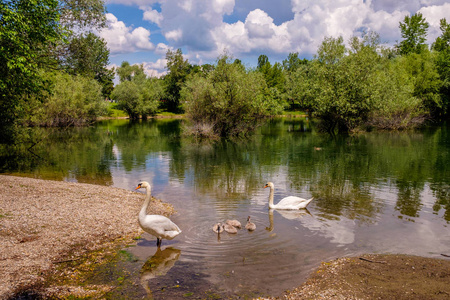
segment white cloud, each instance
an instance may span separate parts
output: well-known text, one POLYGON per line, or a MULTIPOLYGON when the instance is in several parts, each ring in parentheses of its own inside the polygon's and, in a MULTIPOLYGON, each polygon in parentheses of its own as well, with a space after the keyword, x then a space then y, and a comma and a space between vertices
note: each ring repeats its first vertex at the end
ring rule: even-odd
POLYGON ((316 52, 318 47, 325 37, 334 37, 343 36, 346 41, 353 35, 360 35, 362 31, 374 31, 380 34, 381 41, 392 45, 401 39, 399 24, 405 16, 421 11, 430 24, 428 43, 432 43, 439 34, 439 19, 450 15, 450 5, 447 0, 401 0, 397 1, 385 0, 282 0, 278 2, 270 0, 248 0, 244 2, 229 0, 110 0, 106 3, 114 3, 128 5, 138 5, 143 12, 143 20, 149 21, 159 27, 161 35, 166 39, 167 44, 161 43, 155 47, 150 41, 150 31, 141 27, 136 28, 126 27, 122 21, 109 17, 109 27, 107 32, 103 33, 113 53, 130 52, 149 49, 159 55, 164 56, 168 49, 182 48, 187 58, 193 59, 192 63, 215 60, 226 49, 237 58, 256 57, 261 54, 282 56, 287 57, 289 52, 299 52, 301 56, 309 57, 316 52))
POLYGON ((170 48, 172 51, 172 48, 165 44, 161 43, 158 43, 156 47, 154 52, 157 54, 161 55, 165 55, 170 48))
POLYGON ((151 9, 153 8, 141 7, 141 10, 144 10, 143 19, 154 23, 159 26, 161 26, 161 22, 163 19, 163 15, 159 12, 156 10, 151 9))
POLYGON ((164 34, 166 39, 175 41, 179 41, 182 38, 183 32, 181 29, 177 29, 175 30, 169 31, 164 34))
POLYGON ((273 18, 269 17, 267 13, 259 9, 251 11, 248 15, 245 21, 245 27, 248 33, 249 38, 268 38, 272 37, 275 33, 274 27, 277 27, 273 23, 273 18))
POLYGON ((166 59, 159 59, 155 62, 146 62, 142 63, 143 65, 144 71, 148 76, 153 77, 158 77, 158 78, 166 74, 167 73, 166 66, 167 62, 166 59))
POLYGON ((142 27, 139 27, 135 29, 126 26, 124 22, 118 20, 113 14, 108 13, 106 14, 107 22, 107 28, 103 30, 98 34, 105 39, 110 50, 111 54, 134 52, 140 50, 154 50, 154 45, 150 41, 150 31, 142 27))
POLYGON ((235 0, 212 0, 211 3, 213 9, 216 14, 231 14, 233 11, 235 4, 235 0))
POLYGON ((442 34, 440 27, 440 19, 446 18, 447 22, 450 22, 450 3, 446 3, 442 5, 436 5, 422 8, 419 11, 430 25, 428 33, 428 39, 430 42, 434 42, 436 38, 442 34))

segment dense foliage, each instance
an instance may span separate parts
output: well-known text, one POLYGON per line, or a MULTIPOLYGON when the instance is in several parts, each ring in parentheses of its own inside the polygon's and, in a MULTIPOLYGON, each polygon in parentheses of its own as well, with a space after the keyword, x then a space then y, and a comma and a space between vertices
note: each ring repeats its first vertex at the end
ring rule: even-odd
POLYGON ((167 73, 160 78, 148 78, 142 66, 125 63, 115 70, 108 70, 109 52, 105 41, 93 33, 105 26, 105 8, 103 0, 13 0, 0 2, 0 128, 1 142, 9 142, 17 137, 18 125, 64 126, 85 124, 94 120, 104 112, 102 100, 111 96, 132 119, 151 116, 161 111, 177 113, 185 112, 194 125, 193 133, 222 136, 233 136, 253 130, 261 120, 286 108, 305 111, 320 121, 322 129, 331 133, 374 129, 400 129, 418 126, 429 120, 440 120, 448 117, 450 101, 450 26, 444 18, 440 25, 442 33, 430 47, 425 44, 429 24, 420 13, 406 17, 398 25, 403 39, 391 48, 382 47, 377 34, 372 32, 344 41, 342 37, 326 37, 312 60, 300 59, 297 53, 292 53, 281 63, 271 63, 266 55, 260 55, 255 69, 245 68, 238 59, 231 61, 228 54, 219 57, 216 64, 191 65, 180 49, 166 51, 167 73), (117 74, 121 82, 114 88, 113 77, 117 74))
POLYGON ((98 115, 106 113, 106 104, 102 96, 102 86, 94 79, 79 75, 71 75, 60 71, 43 74, 47 80, 52 83, 51 89, 51 93, 47 94, 43 103, 35 99, 29 99, 29 111, 28 125, 34 125, 51 127, 60 126, 58 127, 77 126, 91 123, 98 115))
POLYGON ((44 0, 40 1, 20 0, 13 0, 0 2, 0 123, 1 143, 17 140, 19 124, 67 126, 69 124, 83 124, 101 114, 103 110, 98 107, 98 98, 90 95, 76 95, 81 86, 91 85, 92 90, 86 89, 96 94, 98 83, 103 91, 103 97, 107 97, 112 89, 113 73, 105 68, 109 62, 109 54, 105 41, 92 33, 93 29, 100 29, 104 24, 104 2, 100 0, 85 0, 81 1, 67 0, 44 0), (82 111, 90 111, 86 114, 79 111, 68 113, 76 102, 83 105, 82 111), (61 86, 74 93, 61 92, 61 86), (62 121, 53 121, 57 119, 62 120, 70 116, 74 119, 62 121), (80 97, 85 98, 80 103, 80 97), (57 115, 66 115, 58 118, 57 115), (40 123, 35 121, 41 119, 40 123))
POLYGON ((183 104, 187 116, 192 123, 191 133, 201 136, 236 136, 254 130, 260 120, 265 117, 276 114, 282 111, 282 105, 265 92, 266 82, 259 72, 247 72, 239 62, 233 62, 225 55, 219 59, 216 68, 206 75, 196 74, 189 79, 182 91, 183 104))
POLYGON ((112 98, 118 102, 118 107, 126 112, 131 119, 145 118, 148 116, 155 115, 158 110, 159 102, 163 94, 163 88, 160 81, 155 78, 148 78, 145 74, 142 66, 135 65, 131 66, 128 62, 123 62, 121 66, 117 70, 118 75, 119 73, 121 83, 117 85, 112 94, 112 98))
POLYGON ((57 0, 28 1, 26 0, 0 1, 0 141, 9 142, 17 133, 17 120, 22 116, 19 104, 21 99, 33 95, 37 97, 45 88, 45 81, 40 75, 39 69, 49 62, 45 54, 48 47, 54 45, 62 36, 61 28, 59 22, 59 15, 56 9, 58 4, 57 0))

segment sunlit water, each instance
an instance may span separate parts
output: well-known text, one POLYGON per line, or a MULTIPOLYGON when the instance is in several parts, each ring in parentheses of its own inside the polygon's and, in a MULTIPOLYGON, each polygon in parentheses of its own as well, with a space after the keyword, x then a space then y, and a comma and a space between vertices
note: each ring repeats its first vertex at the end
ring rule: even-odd
POLYGON ((155 298, 165 298, 164 286, 172 287, 169 298, 186 297, 209 288, 221 295, 236 296, 280 295, 283 291, 300 285, 320 262, 344 256, 352 256, 364 253, 403 253, 437 258, 450 251, 450 187, 450 135, 447 126, 411 133, 369 133, 357 137, 335 138, 316 133, 313 125, 306 119, 286 119, 273 121, 259 130, 256 135, 245 141, 208 143, 196 143, 181 136, 180 120, 149 121, 131 124, 126 121, 106 121, 93 128, 51 133, 46 141, 28 151, 3 154, 1 172, 43 178, 103 184, 133 190, 140 180, 150 181, 154 196, 172 204, 178 212, 171 218, 184 232, 172 241, 163 240, 162 251, 157 251, 155 239, 145 233, 135 246, 126 249, 137 261, 127 266, 138 285, 129 286, 124 293, 143 295, 152 293, 155 298), (305 198, 316 197, 306 210, 296 211, 268 210, 269 190, 262 187, 268 180, 275 183, 275 202, 286 196, 295 195, 305 198), (219 236, 211 230, 214 223, 237 218, 244 226, 248 215, 256 225, 256 231, 250 233, 244 229, 233 235, 224 232, 219 236))

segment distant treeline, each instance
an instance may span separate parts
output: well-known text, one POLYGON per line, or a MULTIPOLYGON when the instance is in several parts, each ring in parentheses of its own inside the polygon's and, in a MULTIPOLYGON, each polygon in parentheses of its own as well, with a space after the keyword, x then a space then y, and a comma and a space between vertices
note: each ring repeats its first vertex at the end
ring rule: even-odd
POLYGON ((292 53, 281 63, 271 64, 266 55, 259 56, 256 68, 245 68, 238 58, 233 60, 227 52, 218 58, 216 64, 192 65, 184 59, 181 50, 166 52, 168 74, 160 78, 147 78, 141 65, 130 66, 126 61, 116 70, 121 80, 111 95, 132 118, 152 116, 162 109, 174 112, 184 112, 191 122, 190 133, 202 136, 226 136, 242 134, 254 129, 261 119, 287 110, 302 110, 320 120, 322 130, 332 133, 341 133, 379 129, 405 129, 417 127, 430 120, 441 120, 449 116, 450 60, 450 26, 444 18, 440 21, 442 33, 430 47, 425 44, 428 24, 419 12, 411 17, 407 16, 399 25, 403 40, 393 47, 383 46, 377 33, 369 32, 345 42, 342 37, 328 37, 323 40, 313 60, 300 59, 298 53, 292 53))
POLYGON ((393 47, 383 47, 377 34, 370 32, 345 42, 341 37, 326 37, 312 60, 300 59, 298 53, 292 53, 281 63, 270 63, 266 55, 260 55, 256 68, 247 68, 229 53, 223 53, 214 64, 192 65, 184 58, 180 49, 166 52, 167 74, 159 78, 147 77, 142 65, 130 65, 127 61, 114 70, 108 70, 109 52, 105 41, 93 33, 105 27, 105 8, 103 0, 45 0, 39 1, 13 0, 0 2, 0 143, 7 143, 20 140, 25 126, 75 126, 87 124, 107 113, 106 99, 113 99, 133 119, 149 117, 162 111, 185 113, 190 123, 187 132, 199 136, 215 137, 241 135, 253 130, 264 118, 281 113, 285 110, 301 110, 320 120, 322 129, 332 133, 374 129, 402 129, 418 126, 429 120, 441 120, 449 115, 450 59, 450 26, 445 19, 441 20, 441 34, 431 46, 425 45, 428 24, 421 14, 406 17, 399 25, 403 40, 393 47), (117 75, 121 82, 114 88, 112 79, 117 75))

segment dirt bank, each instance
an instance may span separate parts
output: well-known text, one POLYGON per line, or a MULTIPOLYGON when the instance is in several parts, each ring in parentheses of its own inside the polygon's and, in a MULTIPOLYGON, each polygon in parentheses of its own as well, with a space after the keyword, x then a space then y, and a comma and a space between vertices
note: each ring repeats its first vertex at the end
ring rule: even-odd
MULTIPOLYGON (((0 175, 0 275, 0 299, 9 298, 16 290, 44 281, 47 275, 62 261, 76 259, 86 253, 106 247, 111 243, 128 243, 142 232, 137 222, 137 215, 143 201, 143 194, 116 188, 101 186, 0 175)), ((173 207, 158 200, 154 200, 148 212, 167 215, 173 213, 173 207)))
POLYGON ((422 299, 450 299, 450 259, 436 259, 403 255, 365 255, 357 258, 342 258, 329 262, 323 263, 310 277, 303 285, 277 299, 392 299, 399 300, 422 299))

